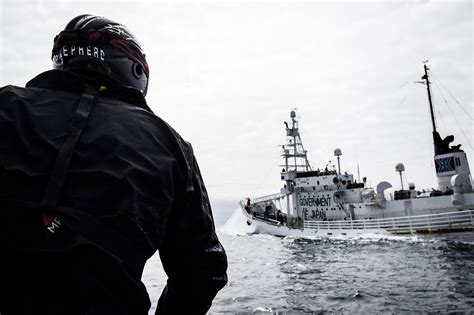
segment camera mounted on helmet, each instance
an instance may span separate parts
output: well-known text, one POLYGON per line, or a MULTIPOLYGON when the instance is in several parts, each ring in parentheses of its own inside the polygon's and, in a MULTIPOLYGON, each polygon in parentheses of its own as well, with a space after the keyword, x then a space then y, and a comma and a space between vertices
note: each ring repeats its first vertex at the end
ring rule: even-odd
POLYGON ((89 15, 82 15, 71 20, 63 31, 55 37, 52 53, 53 68, 80 73, 90 78, 95 77, 102 77, 112 84, 122 86, 132 87, 138 90, 145 96, 147 91, 149 75, 149 68, 144 54, 136 39, 126 27, 118 23, 105 18, 89 15))

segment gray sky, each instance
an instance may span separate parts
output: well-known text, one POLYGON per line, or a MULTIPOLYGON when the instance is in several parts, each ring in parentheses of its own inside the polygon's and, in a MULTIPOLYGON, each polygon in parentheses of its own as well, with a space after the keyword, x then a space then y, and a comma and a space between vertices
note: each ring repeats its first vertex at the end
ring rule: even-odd
POLYGON ((334 164, 333 149, 342 148, 342 169, 357 174, 357 161, 361 172, 373 186, 385 179, 397 187, 401 184, 394 166, 402 161, 405 165, 404 179, 408 182, 415 182, 419 189, 437 186, 434 171, 430 120, 425 86, 413 83, 423 75, 423 61, 428 59, 434 75, 433 93, 435 98, 437 121, 441 135, 455 134, 455 144, 462 143, 473 168, 473 118, 472 78, 473 6, 471 1, 456 1, 324 2, 320 1, 292 2, 193 1, 189 2, 132 1, 124 2, 39 1, 1 0, 0 5, 0 85, 11 84, 23 86, 30 78, 51 67, 50 54, 53 38, 72 17, 84 13, 103 15, 127 25, 138 38, 146 52, 151 69, 148 103, 158 115, 165 119, 193 145, 212 200, 236 199, 277 192, 282 185, 279 179, 280 147, 285 138, 283 121, 289 119, 289 111, 296 107, 301 118, 302 138, 308 150, 311 163, 316 167, 324 167, 330 159, 334 164))

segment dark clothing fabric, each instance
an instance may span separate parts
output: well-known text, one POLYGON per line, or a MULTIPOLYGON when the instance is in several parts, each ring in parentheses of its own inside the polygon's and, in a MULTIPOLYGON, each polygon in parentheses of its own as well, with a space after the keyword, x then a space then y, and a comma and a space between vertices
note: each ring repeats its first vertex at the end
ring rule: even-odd
POLYGON ((216 235, 210 204, 192 149, 172 128, 152 112, 140 92, 126 88, 110 88, 99 93, 73 152, 54 212, 41 207, 52 169, 64 142, 86 85, 80 77, 65 71, 53 70, 41 74, 29 82, 25 88, 9 86, 0 89, 0 234, 0 288, 4 294, 0 295, 0 314, 147 314, 150 304, 146 290, 140 279, 146 260, 159 250, 164 269, 168 276, 168 282, 158 302, 157 313, 206 313, 215 295, 226 283, 227 262, 225 252, 216 235))

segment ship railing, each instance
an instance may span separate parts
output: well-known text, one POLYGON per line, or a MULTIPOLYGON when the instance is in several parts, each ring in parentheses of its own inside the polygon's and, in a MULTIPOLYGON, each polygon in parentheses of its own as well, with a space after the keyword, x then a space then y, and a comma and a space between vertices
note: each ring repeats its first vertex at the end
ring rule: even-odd
MULTIPOLYGON (((339 197, 338 200, 343 204, 348 204, 353 203, 358 201, 355 200, 358 200, 358 197, 339 197)), ((366 197, 362 200, 367 203, 375 203, 377 200, 377 198, 375 197, 366 197)))
MULTIPOLYGON (((285 196, 287 195, 282 193, 276 193, 278 194, 274 194, 261 197, 253 199, 251 199, 251 205, 256 203, 263 202, 271 201, 276 200, 285 196)), ((241 208, 245 210, 247 213, 247 214, 251 215, 251 206, 250 209, 247 205, 247 199, 244 199, 239 202, 241 208)))
POLYGON ((468 229, 473 229, 474 225, 474 210, 465 210, 446 213, 412 216, 397 217, 389 218, 375 219, 326 221, 304 220, 304 229, 329 230, 375 230, 380 229, 388 231, 395 234, 409 234, 426 232, 428 233, 447 230, 468 229))
POLYGON ((254 220, 257 220, 265 222, 270 224, 279 226, 283 224, 283 223, 277 220, 270 218, 264 218, 266 217, 259 214, 253 213, 251 213, 251 208, 247 208, 245 200, 242 200, 238 203, 240 203, 240 207, 246 212, 247 216, 252 216, 254 220))
POLYGON ((273 194, 256 198, 252 199, 251 197, 251 203, 265 202, 266 201, 276 200, 283 197, 287 196, 287 194, 281 193, 275 193, 277 194, 273 194))

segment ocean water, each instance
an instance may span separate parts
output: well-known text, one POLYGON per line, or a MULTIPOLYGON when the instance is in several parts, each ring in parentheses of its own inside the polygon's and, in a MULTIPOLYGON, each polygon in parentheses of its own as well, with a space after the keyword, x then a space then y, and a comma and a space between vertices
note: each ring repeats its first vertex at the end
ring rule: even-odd
MULTIPOLYGON (((448 238, 392 237, 369 236, 362 238, 340 238, 324 239, 287 237, 283 238, 266 235, 238 235, 234 226, 231 233, 221 227, 218 235, 228 254, 229 266, 228 272, 229 282, 217 295, 209 314, 308 314, 329 312, 365 314, 369 313, 446 312, 474 313, 474 234, 455 235, 448 238)), ((147 264, 143 278, 149 292, 153 305, 150 314, 154 313, 156 302, 166 281, 159 259, 156 255, 147 264)))

